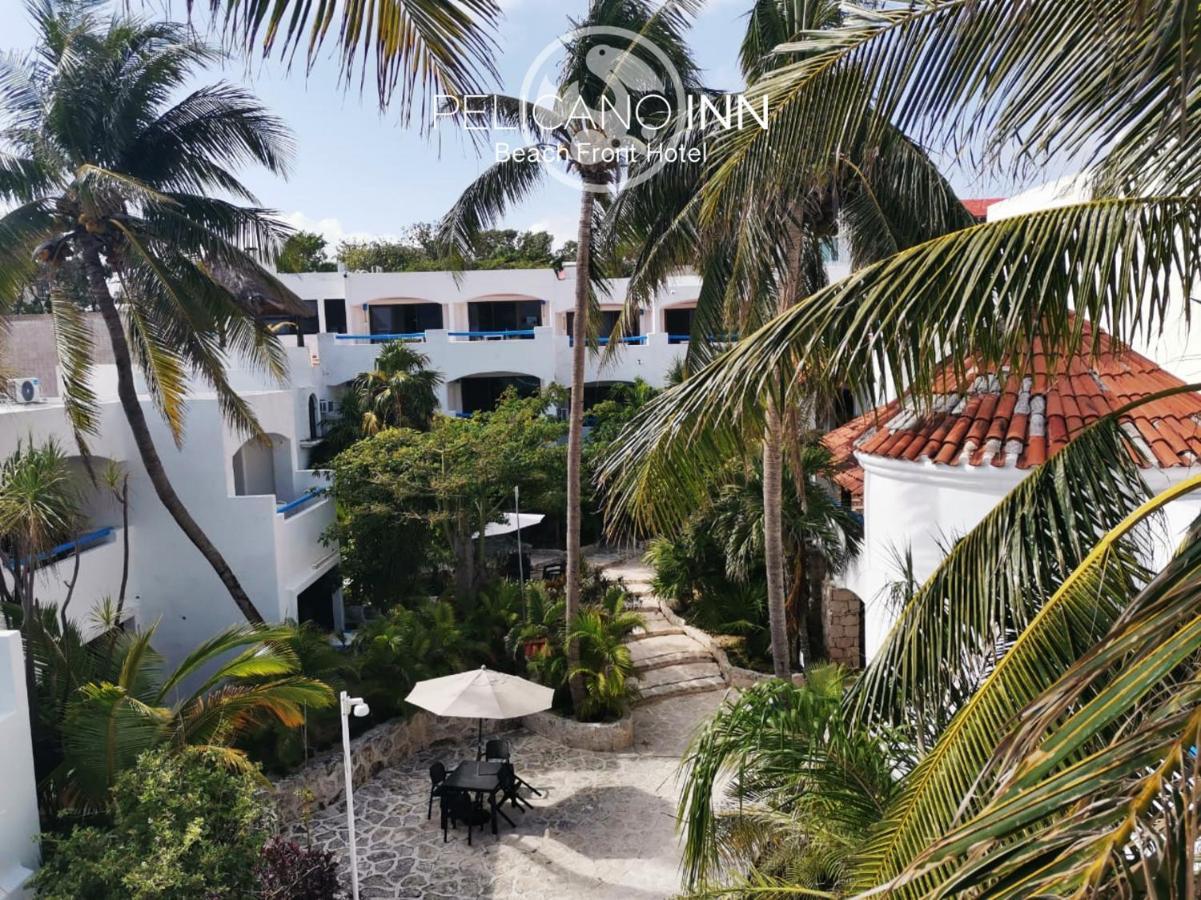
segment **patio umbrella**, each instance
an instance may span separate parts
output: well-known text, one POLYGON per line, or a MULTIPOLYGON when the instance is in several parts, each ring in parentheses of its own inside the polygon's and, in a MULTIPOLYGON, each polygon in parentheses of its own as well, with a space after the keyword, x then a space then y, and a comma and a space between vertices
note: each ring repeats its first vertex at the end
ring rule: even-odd
POLYGON ((441 716, 479 719, 479 740, 482 744, 482 724, 484 719, 508 719, 532 714, 551 708, 554 693, 552 689, 513 675, 497 672, 482 666, 478 669, 418 682, 404 699, 408 702, 441 716))

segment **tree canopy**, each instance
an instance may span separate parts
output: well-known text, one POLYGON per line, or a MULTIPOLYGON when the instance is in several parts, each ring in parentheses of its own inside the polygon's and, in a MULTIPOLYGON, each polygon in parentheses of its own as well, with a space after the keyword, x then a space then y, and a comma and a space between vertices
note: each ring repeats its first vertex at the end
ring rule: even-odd
POLYGON ((440 241, 432 224, 419 223, 408 228, 399 240, 346 240, 337 247, 337 258, 349 271, 440 271, 450 269, 478 270, 544 268, 558 265, 565 256, 565 250, 557 254, 553 251, 553 236, 544 231, 524 231, 513 229, 493 229, 480 232, 465 251, 453 259, 448 255, 446 246, 440 241))

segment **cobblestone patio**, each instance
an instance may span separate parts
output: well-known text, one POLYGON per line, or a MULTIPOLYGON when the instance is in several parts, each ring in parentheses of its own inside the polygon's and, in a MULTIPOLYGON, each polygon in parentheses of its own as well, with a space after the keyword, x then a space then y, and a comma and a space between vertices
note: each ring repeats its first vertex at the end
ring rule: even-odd
MULTIPOLYGON (((518 826, 515 830, 502 820, 499 839, 477 830, 470 848, 462 827, 443 845, 436 807, 433 820, 425 820, 429 788, 428 767, 437 758, 451 766, 474 753, 468 746, 437 746, 412 758, 403 766, 385 770, 355 792, 361 897, 457 900, 464 898, 523 898, 527 900, 633 900, 673 897, 679 886, 679 848, 674 819, 679 758, 695 728, 721 702, 722 690, 646 703, 636 709, 636 744, 630 751, 608 754, 570 749, 525 731, 510 736, 517 773, 546 795, 532 798, 534 810, 523 813, 505 809, 518 826)), ((319 811, 310 824, 314 844, 337 851, 350 878, 345 845, 345 806, 341 804, 319 811)))

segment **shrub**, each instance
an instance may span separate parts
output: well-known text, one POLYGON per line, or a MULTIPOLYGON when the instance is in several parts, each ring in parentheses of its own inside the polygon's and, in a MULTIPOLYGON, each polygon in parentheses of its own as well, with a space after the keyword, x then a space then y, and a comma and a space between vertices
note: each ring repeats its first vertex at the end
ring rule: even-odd
POLYGON ((242 898, 253 895, 255 866, 265 839, 264 810, 256 796, 257 781, 250 773, 229 768, 228 757, 218 750, 186 748, 176 751, 154 750, 140 755, 137 766, 119 775, 112 792, 112 827, 107 830, 79 826, 64 838, 50 838, 45 841, 45 864, 33 880, 39 896, 51 900, 83 900, 120 897, 136 900, 173 900, 187 898, 242 898))
POLYGON ((338 877, 338 869, 334 854, 330 851, 301 847, 297 842, 275 837, 264 846, 255 872, 261 900, 334 900, 344 896, 338 877))

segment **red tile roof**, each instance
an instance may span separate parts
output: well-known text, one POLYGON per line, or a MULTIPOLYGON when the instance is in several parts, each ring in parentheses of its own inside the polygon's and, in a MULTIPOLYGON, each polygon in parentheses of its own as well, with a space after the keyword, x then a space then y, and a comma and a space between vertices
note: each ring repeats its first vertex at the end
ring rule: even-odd
POLYGON ((988 208, 994 204, 1006 198, 997 197, 995 198, 984 198, 966 199, 962 200, 963 205, 973 217, 982 220, 986 218, 988 208))
MULTIPOLYGON (((1024 469, 1039 465, 1066 445, 1090 422, 1128 403, 1184 383, 1152 361, 1120 345, 1101 332, 1099 356, 1090 360, 1087 351, 1070 358, 1051 361, 1036 340, 1025 377, 981 373, 969 362, 964 382, 955 382, 949 366, 940 378, 943 391, 922 407, 896 401, 865 413, 822 438, 834 457, 835 481, 862 502, 863 472, 855 458, 856 453, 909 461, 930 461, 937 465, 1013 467, 1024 469), (969 385, 965 391, 953 389, 959 383, 969 385)), ((1131 456, 1143 467, 1189 466, 1201 460, 1201 394, 1187 392, 1150 402, 1122 417, 1122 427, 1131 456)))

